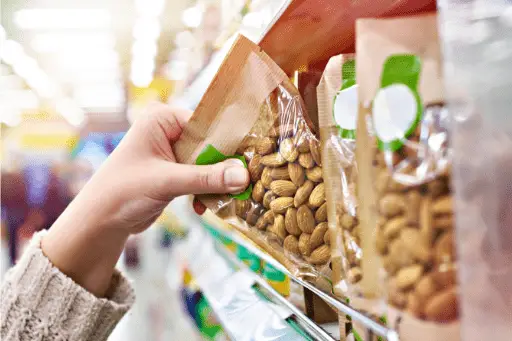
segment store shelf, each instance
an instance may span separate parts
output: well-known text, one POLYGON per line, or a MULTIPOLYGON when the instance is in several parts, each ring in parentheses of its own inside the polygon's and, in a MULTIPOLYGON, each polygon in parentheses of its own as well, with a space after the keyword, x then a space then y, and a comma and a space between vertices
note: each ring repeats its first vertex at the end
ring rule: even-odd
POLYGON ((351 316, 352 320, 358 321, 362 325, 366 326, 366 339, 371 340, 374 334, 385 337, 389 341, 398 341, 399 339, 397 332, 376 322, 365 314, 354 309, 328 292, 323 291, 311 284, 301 279, 296 277, 291 273, 285 267, 272 257, 249 241, 234 230, 215 222, 207 215, 201 219, 201 223, 213 229, 223 236, 232 240, 236 243, 243 246, 263 260, 267 262, 290 277, 290 279, 307 289, 311 291, 337 310, 341 314, 347 315, 351 316))
POLYGON ((355 44, 355 19, 369 17, 387 17, 432 11, 436 9, 436 0, 361 0, 357 1, 349 0, 293 0, 286 3, 266 31, 259 44, 277 63, 286 73, 291 73, 303 65, 313 64, 328 60, 331 56, 346 52, 353 52, 355 44))
POLYGON ((273 340, 285 341, 290 340, 303 340, 336 341, 329 334, 310 320, 299 310, 279 294, 265 281, 252 272, 220 243, 216 240, 202 228, 199 226, 191 231, 191 240, 200 242, 200 247, 191 246, 194 250, 198 250, 190 261, 189 267, 218 320, 230 338, 237 341, 252 340, 258 341, 273 340))

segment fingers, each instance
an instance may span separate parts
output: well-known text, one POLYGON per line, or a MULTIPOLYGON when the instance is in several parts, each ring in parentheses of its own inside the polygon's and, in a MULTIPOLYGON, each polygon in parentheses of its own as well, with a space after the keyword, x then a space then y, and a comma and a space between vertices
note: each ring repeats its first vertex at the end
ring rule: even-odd
POLYGON ((244 191, 247 187, 249 183, 249 175, 247 169, 245 169, 242 162, 236 159, 230 159, 223 162, 213 165, 200 166, 196 165, 172 164, 169 171, 169 188, 174 196, 190 194, 209 194, 232 193, 239 193, 244 191))
POLYGON ((148 121, 155 123, 162 129, 165 134, 168 141, 172 143, 178 140, 183 130, 184 125, 187 123, 192 114, 192 112, 188 110, 174 107, 158 102, 148 105, 148 121))

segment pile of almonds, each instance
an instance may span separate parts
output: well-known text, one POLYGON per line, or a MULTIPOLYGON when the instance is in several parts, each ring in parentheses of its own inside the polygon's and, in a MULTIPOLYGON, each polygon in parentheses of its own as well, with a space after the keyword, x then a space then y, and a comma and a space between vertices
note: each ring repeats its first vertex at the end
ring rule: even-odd
POLYGON ((309 264, 316 265, 328 264, 330 257, 330 245, 327 221, 327 206, 325 200, 325 189, 322 175, 320 146, 318 141, 312 132, 302 130, 289 133, 271 133, 263 137, 248 137, 244 140, 242 152, 246 159, 253 186, 252 198, 243 201, 235 199, 236 214, 250 225, 278 239, 283 246, 286 253, 304 258, 309 264))
POLYGON ((426 183, 414 186, 407 186, 394 180, 382 157, 383 152, 378 152, 375 163, 378 218, 377 225, 377 250, 382 257, 383 265, 388 275, 388 296, 391 304, 410 313, 419 318, 431 321, 446 322, 455 320, 458 313, 455 262, 452 198, 450 190, 450 175, 445 173, 426 183))

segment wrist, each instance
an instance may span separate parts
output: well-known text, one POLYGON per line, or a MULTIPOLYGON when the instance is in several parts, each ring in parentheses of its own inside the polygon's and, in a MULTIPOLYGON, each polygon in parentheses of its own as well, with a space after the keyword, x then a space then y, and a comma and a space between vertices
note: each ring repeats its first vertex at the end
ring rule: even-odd
POLYGON ((85 191, 75 199, 54 224, 42 241, 42 251, 57 268, 91 293, 99 297, 103 297, 109 288, 115 266, 129 235, 126 229, 114 227, 115 220, 111 205, 107 204, 102 205, 103 200, 100 195, 95 198, 87 198, 85 191))

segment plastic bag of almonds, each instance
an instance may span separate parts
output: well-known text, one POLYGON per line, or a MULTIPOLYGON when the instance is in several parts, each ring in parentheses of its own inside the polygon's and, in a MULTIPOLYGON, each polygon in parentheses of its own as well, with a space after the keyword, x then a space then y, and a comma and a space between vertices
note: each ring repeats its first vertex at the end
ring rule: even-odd
MULTIPOLYGON (((355 74, 355 55, 350 54, 332 57, 328 62, 317 90, 321 140, 323 147, 322 158, 328 208, 328 223, 331 235, 331 261, 333 288, 335 295, 343 299, 347 298, 351 306, 374 317, 376 321, 382 322, 384 310, 382 295, 378 295, 361 287, 363 250, 361 240, 357 191, 358 170, 356 156, 356 134, 358 107, 357 85, 355 74)), ((366 335, 366 328, 354 321, 351 325, 350 332, 357 340, 366 335)), ((344 323, 340 334, 345 335, 345 328, 344 323)))
POLYGON ((238 157, 246 163, 251 177, 251 185, 244 193, 235 196, 221 195, 207 195, 199 198, 208 208, 251 238, 295 274, 307 276, 312 281, 330 274, 329 265, 330 255, 324 185, 321 164, 319 141, 310 129, 311 125, 298 92, 282 70, 257 46, 241 35, 229 53, 175 146, 175 152, 178 162, 204 164, 219 162, 229 157, 238 157))
MULTIPOLYGON (((372 134, 364 152, 370 160, 358 159, 361 181, 373 185, 374 197, 373 217, 368 217, 369 228, 376 231, 373 245, 381 260, 386 273, 388 302, 399 311, 409 313, 399 315, 439 323, 451 322, 458 319, 456 267, 450 168, 451 164, 451 151, 449 145, 450 128, 449 116, 444 106, 441 57, 438 36, 436 14, 397 19, 362 19, 357 22, 357 71, 359 87, 360 121, 368 124, 368 129, 372 134), (371 171, 362 171, 362 167, 369 167, 371 171)), ((407 328, 403 327, 400 332, 406 333, 407 328)), ((439 334, 435 339, 443 339, 439 334)))
POLYGON ((332 276, 334 292, 339 296, 352 296, 351 292, 357 291, 353 286, 360 281, 362 274, 360 264, 362 253, 358 223, 356 191, 357 167, 355 156, 355 132, 358 108, 357 93, 357 85, 355 79, 355 56, 350 54, 332 57, 327 65, 317 90, 320 128, 320 132, 323 148, 323 153, 322 157, 328 209, 328 223, 331 234, 332 264, 332 276))

